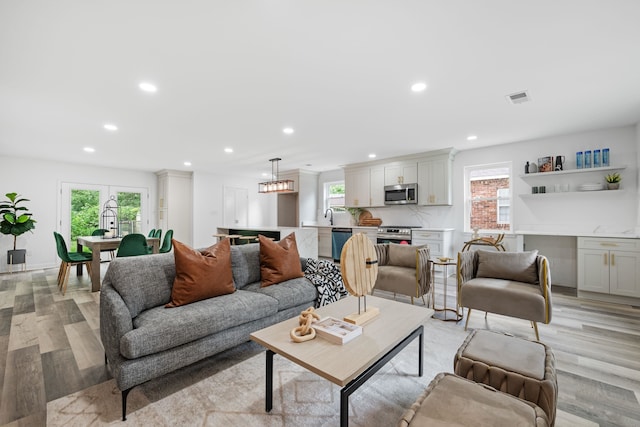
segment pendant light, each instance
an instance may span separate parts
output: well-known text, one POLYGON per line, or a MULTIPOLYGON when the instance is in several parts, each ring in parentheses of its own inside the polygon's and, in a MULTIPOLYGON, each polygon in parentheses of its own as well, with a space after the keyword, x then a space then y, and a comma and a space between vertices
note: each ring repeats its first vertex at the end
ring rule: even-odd
POLYGON ((282 159, 280 158, 269 159, 272 165, 272 172, 270 181, 264 182, 259 183, 259 193, 269 193, 290 192, 294 192, 294 181, 287 179, 283 180, 279 180, 279 166, 278 162, 282 159))

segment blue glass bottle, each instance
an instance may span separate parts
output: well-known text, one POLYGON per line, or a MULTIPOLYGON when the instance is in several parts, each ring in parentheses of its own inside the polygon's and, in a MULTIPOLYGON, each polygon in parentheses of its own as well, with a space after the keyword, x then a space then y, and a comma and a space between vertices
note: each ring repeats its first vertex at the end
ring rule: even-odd
POLYGON ((600 167, 601 161, 601 150, 599 149, 597 149, 593 151, 593 166, 596 167, 600 167))
POLYGON ((578 151, 576 154, 576 168, 578 169, 582 169, 583 167, 583 153, 582 151, 578 151))
POLYGON ((610 166, 609 157, 609 148, 606 148, 602 150, 602 165, 603 167, 607 167, 610 166))
POLYGON ((591 150, 585 150, 584 153, 584 168, 590 168, 592 167, 592 163, 591 150))

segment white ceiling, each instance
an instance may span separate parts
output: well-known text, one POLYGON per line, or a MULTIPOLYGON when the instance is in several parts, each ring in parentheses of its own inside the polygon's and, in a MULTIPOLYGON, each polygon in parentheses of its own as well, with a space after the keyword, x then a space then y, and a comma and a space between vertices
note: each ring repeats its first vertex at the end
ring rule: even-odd
POLYGON ((212 172, 248 172, 260 179, 260 172, 270 172, 269 158, 281 156, 280 170, 300 168, 320 171, 367 160, 369 152, 382 158, 448 147, 463 149, 640 122, 640 1, 636 0, 403 0, 164 1, 2 0, 0 4, 0 155, 22 156, 144 170, 189 169, 212 172), (504 95, 528 89, 532 102, 511 106, 504 95), (136 85, 145 80, 159 86, 156 94, 142 93, 136 85), (416 80, 428 83, 427 91, 417 94, 409 89, 416 80), (117 133, 102 129, 105 122, 118 125, 117 133), (281 133, 285 125, 296 129, 292 136, 281 133), (84 146, 95 147, 95 154, 84 153, 84 146), (479 137, 474 143, 465 140, 471 133, 479 137), (235 153, 225 154, 223 148, 232 147, 235 153))

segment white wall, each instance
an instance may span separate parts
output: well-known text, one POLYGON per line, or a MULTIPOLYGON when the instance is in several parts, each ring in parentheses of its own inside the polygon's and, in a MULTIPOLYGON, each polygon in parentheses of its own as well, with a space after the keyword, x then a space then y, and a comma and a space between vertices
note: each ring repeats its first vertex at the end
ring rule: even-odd
MULTIPOLYGON (((92 166, 85 166, 76 164, 0 156, 0 197, 4 198, 4 194, 15 191, 31 201, 24 205, 27 206, 37 222, 35 230, 18 237, 18 247, 27 249, 27 269, 49 268, 59 265, 54 238, 52 232, 60 230, 59 222, 60 214, 59 198, 60 183, 65 182, 120 186, 129 186, 147 188, 149 192, 149 211, 150 226, 146 228, 154 228, 156 221, 155 205, 157 207, 157 181, 154 173, 92 166)), ((13 242, 12 236, 0 235, 0 271, 8 271, 6 263, 6 250, 11 249, 13 242)))
POLYGON ((275 194, 258 194, 258 182, 250 178, 239 176, 226 176, 201 172, 194 172, 193 179, 193 192, 194 204, 193 208, 194 240, 194 247, 199 248, 208 247, 217 241, 211 235, 216 233, 217 227, 225 227, 224 216, 223 191, 224 187, 246 188, 248 195, 248 225, 270 227, 276 226, 277 199, 275 194))

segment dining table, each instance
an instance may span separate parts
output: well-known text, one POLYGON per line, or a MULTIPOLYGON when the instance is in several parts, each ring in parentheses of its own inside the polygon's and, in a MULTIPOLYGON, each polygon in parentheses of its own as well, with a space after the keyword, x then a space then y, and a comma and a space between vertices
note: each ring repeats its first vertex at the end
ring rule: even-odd
MULTIPOLYGON (((77 239, 77 251, 82 252, 85 246, 91 249, 92 253, 91 270, 91 291, 95 292, 100 290, 100 273, 101 251, 108 250, 114 250, 119 247, 122 237, 106 238, 99 236, 79 236, 77 239)), ((152 245, 152 252, 155 254, 159 253, 160 238, 147 237, 146 239, 148 244, 152 245)), ((83 271, 83 263, 77 264, 77 275, 82 277, 83 271)))

